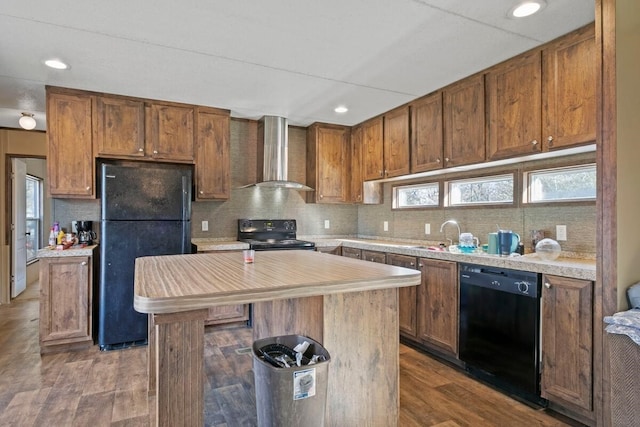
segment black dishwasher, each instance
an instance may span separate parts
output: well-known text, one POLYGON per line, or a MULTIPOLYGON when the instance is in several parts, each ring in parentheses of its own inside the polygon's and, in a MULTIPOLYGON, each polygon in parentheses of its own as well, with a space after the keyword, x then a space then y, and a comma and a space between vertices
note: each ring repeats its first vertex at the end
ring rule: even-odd
POLYGON ((459 357, 465 364, 466 370, 478 379, 488 382, 514 396, 539 405, 545 405, 547 400, 540 398, 540 299, 541 285, 540 274, 516 270, 468 264, 460 264, 460 292, 459 357))

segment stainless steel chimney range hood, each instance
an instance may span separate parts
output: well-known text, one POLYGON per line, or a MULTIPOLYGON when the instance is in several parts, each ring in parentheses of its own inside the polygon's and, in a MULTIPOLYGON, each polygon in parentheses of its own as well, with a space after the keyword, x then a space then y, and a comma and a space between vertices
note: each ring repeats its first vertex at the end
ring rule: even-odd
POLYGON ((258 130, 258 147, 257 156, 258 160, 257 183, 244 186, 242 188, 252 187, 273 188, 283 188, 304 191, 313 191, 313 189, 303 184, 288 180, 288 128, 287 119, 279 116, 265 116, 259 121, 258 130))

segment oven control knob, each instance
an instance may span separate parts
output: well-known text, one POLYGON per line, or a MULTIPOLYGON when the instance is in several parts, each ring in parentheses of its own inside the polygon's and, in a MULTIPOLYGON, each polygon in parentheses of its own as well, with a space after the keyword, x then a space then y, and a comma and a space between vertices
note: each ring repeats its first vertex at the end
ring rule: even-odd
POLYGON ((525 281, 521 281, 516 283, 519 291, 524 294, 528 294, 529 292, 529 283, 525 281))
POLYGON ((495 280, 490 283, 495 287, 500 287, 501 285, 499 281, 495 280))

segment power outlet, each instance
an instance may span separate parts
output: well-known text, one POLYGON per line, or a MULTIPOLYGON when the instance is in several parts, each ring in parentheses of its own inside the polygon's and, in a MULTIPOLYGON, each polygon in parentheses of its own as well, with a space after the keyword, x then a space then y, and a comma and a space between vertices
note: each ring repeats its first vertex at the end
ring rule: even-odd
POLYGON ((427 235, 431 234, 430 225, 431 224, 427 223, 426 222, 424 230, 425 234, 426 235, 427 235))
POLYGON ((330 229, 330 220, 326 219, 328 220, 324 220, 324 228, 326 229, 330 229))
POLYGON ((383 224, 383 231, 387 231, 389 230, 388 221, 384 221, 383 224))
POLYGON ((567 232, 566 225, 556 225, 556 239, 559 241, 566 241, 567 239, 567 232))
POLYGON ((201 230, 204 231, 208 231, 208 221, 202 221, 201 226, 201 230))

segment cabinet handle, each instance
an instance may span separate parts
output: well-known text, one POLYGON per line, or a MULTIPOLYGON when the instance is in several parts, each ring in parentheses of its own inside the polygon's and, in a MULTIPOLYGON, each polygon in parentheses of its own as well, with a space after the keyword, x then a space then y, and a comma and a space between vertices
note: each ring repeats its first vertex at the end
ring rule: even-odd
POLYGON ((383 173, 383 171, 381 170, 379 170, 379 174, 382 178, 384 176, 383 173))
POLYGON ((158 151, 156 150, 153 151, 154 154, 158 154, 158 151))
POLYGON ((535 146, 536 144, 537 146, 538 142, 537 140, 533 140, 532 142, 531 140, 531 144, 535 146))
POLYGON ((550 146, 554 145, 553 144, 553 140, 554 140, 553 136, 549 136, 548 135, 547 140, 550 146))
POLYGON ((200 189, 199 194, 204 194, 204 192, 205 191, 201 190, 200 189))
POLYGON ((86 188, 86 191, 90 191, 91 189, 90 185, 89 187, 88 185, 86 188))
POLYGON ((321 193, 319 196, 320 199, 323 199, 323 195, 321 193))
POLYGON ((410 262, 410 265, 413 266, 414 266, 414 262, 410 262))
POLYGON ((437 163, 440 163, 441 161, 440 157, 439 159, 438 157, 436 160, 437 163))
POLYGON ((419 263, 418 266, 420 268, 424 267, 425 266, 421 263, 419 263))
POLYGON ((550 283, 549 282, 545 282, 544 284, 545 288, 550 289, 552 287, 550 283))
POLYGON ((81 262, 82 267, 83 266, 86 266, 88 264, 86 263, 88 262, 85 261, 81 262))
POLYGON ((144 151, 143 148, 139 148, 138 150, 139 152, 143 152, 144 151))
POLYGON ((388 176, 388 172, 385 168, 384 172, 384 176, 388 176))
POLYGON ((451 160, 447 157, 445 157, 445 162, 449 162, 451 160))

